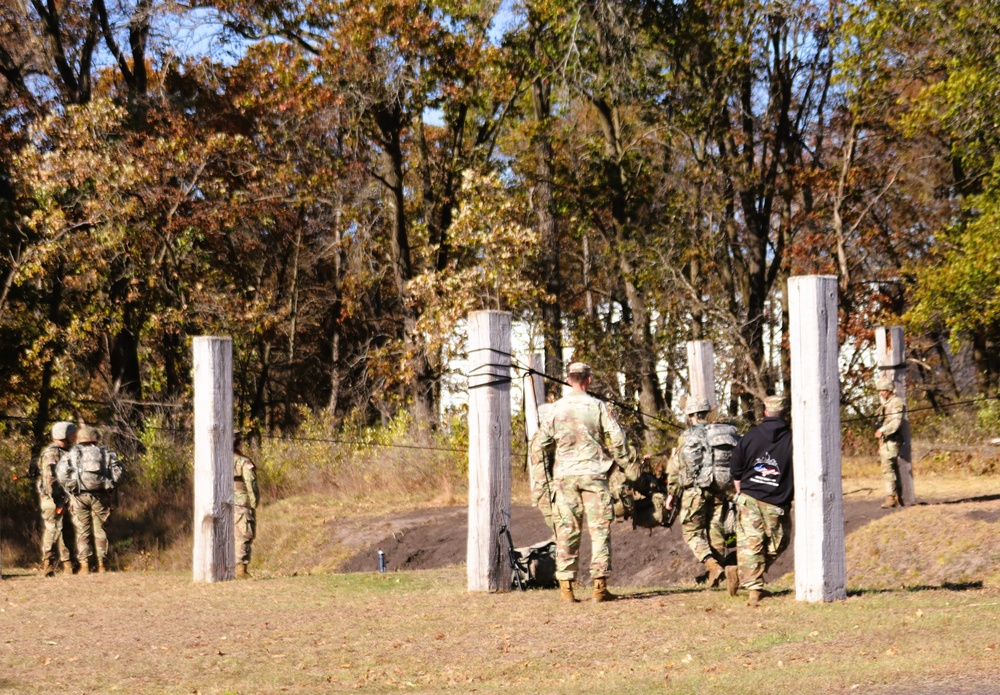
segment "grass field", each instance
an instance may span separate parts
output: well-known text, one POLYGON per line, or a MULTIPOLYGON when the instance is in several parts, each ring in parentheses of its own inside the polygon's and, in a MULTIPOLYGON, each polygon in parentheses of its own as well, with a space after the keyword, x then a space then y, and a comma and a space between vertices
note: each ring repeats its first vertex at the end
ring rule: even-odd
MULTIPOLYGON (((1000 542, 995 531, 1000 515, 1000 476, 926 475, 917 481, 922 504, 873 521, 848 536, 848 601, 811 605, 794 601, 790 574, 773 584, 779 594, 754 610, 718 591, 706 592, 691 584, 623 590, 624 599, 610 604, 561 604, 553 591, 488 595, 466 593, 464 567, 388 574, 329 574, 321 570, 345 551, 328 538, 322 555, 310 550, 321 539, 324 518, 358 517, 358 532, 373 533, 369 520, 379 509, 309 497, 264 507, 256 580, 195 586, 188 571, 129 572, 44 579, 35 570, 10 570, 0 587, 0 692, 25 693, 77 692, 236 693, 367 691, 562 693, 726 692, 731 693, 1000 693, 995 677, 1000 661, 1000 542), (316 573, 292 576, 293 567, 310 568, 316 573)), ((849 495, 877 495, 878 480, 869 475, 845 478, 844 489, 849 495)), ((182 543, 167 554, 187 555, 191 546, 182 543)), ((450 497, 417 505, 455 503, 450 497)))
POLYGON ((319 692, 360 689, 375 692, 402 690, 476 692, 711 692, 722 686, 730 693, 847 692, 991 692, 998 663, 1000 592, 994 589, 940 589, 858 592, 842 603, 812 605, 796 602, 790 594, 779 595, 754 610, 718 591, 706 592, 688 586, 643 590, 611 604, 561 604, 553 592, 467 594, 463 568, 392 574, 319 575, 193 586, 187 573, 128 573, 43 580, 36 575, 11 576, 3 582, 0 615, 3 636, 0 689, 5 692, 123 692, 208 693, 319 692))

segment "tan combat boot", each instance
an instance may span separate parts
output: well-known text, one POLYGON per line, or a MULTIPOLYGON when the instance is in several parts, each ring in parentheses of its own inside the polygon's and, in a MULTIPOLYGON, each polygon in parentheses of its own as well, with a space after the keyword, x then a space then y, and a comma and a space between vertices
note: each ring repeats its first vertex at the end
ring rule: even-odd
POLYGON ((55 571, 54 566, 49 559, 45 559, 41 569, 44 577, 53 577, 55 571))
POLYGON ((704 562, 704 564, 708 570, 708 576, 705 584, 710 588, 714 588, 718 586, 721 578, 723 575, 725 570, 714 557, 709 557, 704 562))
POLYGON ((749 593, 747 605, 751 607, 758 607, 763 593, 759 590, 750 590, 749 593))
POLYGON ((607 590, 607 579, 602 577, 603 578, 595 578, 593 586, 592 600, 596 602, 603 602, 615 600, 617 597, 607 590))
POLYGON ((573 587, 573 580, 559 580, 560 595, 560 599, 567 602, 571 602, 575 603, 578 602, 574 594, 573 587))
POLYGON ((69 575, 73 575, 73 565, 72 561, 67 560, 62 562, 63 573, 69 575))
POLYGON ((885 500, 881 507, 883 509, 895 508, 901 506, 898 497, 895 495, 888 495, 885 500))
POLYGON ((235 574, 235 578, 240 579, 248 579, 252 576, 247 572, 247 565, 244 563, 240 563, 236 565, 235 574))
POLYGON ((78 573, 80 575, 86 575, 91 573, 89 563, 89 559, 84 559, 80 561, 80 565, 78 573))
POLYGON ((727 589, 729 596, 736 596, 739 588, 739 580, 738 567, 734 565, 730 565, 725 568, 726 581, 727 589))
POLYGON ((103 558, 98 558, 97 573, 103 573, 107 572, 105 562, 103 558))

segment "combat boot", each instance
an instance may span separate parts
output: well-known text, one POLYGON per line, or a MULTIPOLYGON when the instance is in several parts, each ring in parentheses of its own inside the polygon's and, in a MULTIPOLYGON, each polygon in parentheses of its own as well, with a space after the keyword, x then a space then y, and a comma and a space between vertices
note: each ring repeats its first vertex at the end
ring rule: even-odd
POLYGON ((885 500, 881 507, 883 509, 896 508, 901 506, 898 497, 895 495, 888 495, 885 500))
POLYGON ((80 561, 80 567, 78 573, 80 575, 86 575, 91 573, 89 563, 89 559, 85 559, 80 561))
POLYGON ((73 565, 72 561, 68 560, 62 562, 63 573, 69 575, 73 575, 73 565))
POLYGON ((248 572, 246 563, 240 563, 236 565, 235 574, 235 579, 248 579, 252 576, 248 572))
POLYGON ((107 572, 105 562, 103 558, 98 558, 97 573, 103 573, 107 572))
POLYGON ((45 559, 42 566, 42 570, 43 576, 48 577, 53 577, 55 572, 55 568, 53 564, 50 559, 45 559))
POLYGON ((559 580, 560 596, 561 600, 574 603, 578 602, 574 594, 573 587, 573 580, 559 580))
POLYGON ((729 596, 736 596, 739 588, 739 580, 738 567, 734 565, 730 565, 725 568, 726 581, 727 589, 729 596))
POLYGON ((762 592, 759 590, 751 590, 749 592, 747 605, 751 607, 757 607, 760 605, 760 601, 762 597, 762 592))
POLYGON ((592 600, 596 602, 603 602, 615 600, 617 597, 610 592, 607 588, 607 579, 602 577, 603 578, 595 578, 593 586, 592 600))
POLYGON ((708 575, 706 583, 709 588, 714 588, 718 586, 721 578, 725 571, 718 561, 713 557, 709 557, 703 562, 708 570, 708 575))

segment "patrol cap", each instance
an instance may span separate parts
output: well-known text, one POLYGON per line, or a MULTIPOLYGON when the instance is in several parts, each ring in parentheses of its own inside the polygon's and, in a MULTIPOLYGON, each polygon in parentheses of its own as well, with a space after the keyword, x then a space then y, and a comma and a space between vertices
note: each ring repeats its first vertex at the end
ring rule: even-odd
POLYGON ((96 428, 84 425, 79 428, 77 438, 77 443, 95 443, 99 441, 100 433, 96 428))
POLYGON ((880 391, 885 390, 893 391, 895 388, 894 378, 888 374, 880 374, 877 378, 875 383, 876 389, 880 391))
POLYGON ((710 403, 706 398, 688 398, 685 408, 685 414, 689 415, 709 412, 713 409, 710 403))
POLYGON ((56 441, 66 440, 70 438, 73 434, 77 432, 77 428, 74 423, 67 421, 61 421, 54 424, 51 431, 52 439, 56 441))
POLYGON ((576 374, 584 376, 587 376, 591 374, 591 368, 588 364, 581 362, 574 362, 569 365, 567 372, 569 374, 576 374))
POLYGON ((772 395, 764 398, 763 402, 766 413, 773 413, 786 411, 788 407, 788 403, 784 396, 776 395, 772 395))

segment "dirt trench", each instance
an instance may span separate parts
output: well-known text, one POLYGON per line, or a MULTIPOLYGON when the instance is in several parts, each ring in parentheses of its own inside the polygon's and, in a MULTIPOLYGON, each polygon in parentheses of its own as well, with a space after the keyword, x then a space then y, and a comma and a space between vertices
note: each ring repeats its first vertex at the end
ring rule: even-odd
MULTIPOLYGON (((467 509, 464 505, 408 512, 404 518, 395 518, 390 533, 363 548, 340 566, 340 571, 349 572, 377 571, 377 550, 385 551, 387 571, 440 568, 465 563, 467 536, 467 509)), ((629 521, 617 522, 612 525, 612 584, 622 586, 666 586, 704 579, 703 565, 697 563, 683 540, 679 522, 669 528, 633 529, 629 521)), ((526 506, 513 506, 511 517, 511 533, 515 546, 524 547, 552 537, 538 509, 526 506)), ((844 500, 845 534, 892 511, 879 509, 880 499, 844 500)), ((779 577, 793 570, 792 544, 768 572, 767 579, 779 577)), ((588 532, 584 530, 580 556, 581 581, 587 583, 589 579, 590 543, 588 532)), ((369 529, 386 524, 387 520, 373 519, 367 525, 369 529)))

